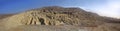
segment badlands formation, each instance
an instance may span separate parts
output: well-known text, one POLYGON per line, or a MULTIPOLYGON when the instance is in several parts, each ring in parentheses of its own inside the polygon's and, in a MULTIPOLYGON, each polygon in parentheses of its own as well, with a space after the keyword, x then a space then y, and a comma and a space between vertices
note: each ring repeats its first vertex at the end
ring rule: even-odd
POLYGON ((1 19, 0 20, 0 31, 120 31, 120 20, 118 19, 106 17, 103 17, 91 12, 88 12, 82 9, 78 8, 67 8, 56 6, 48 6, 50 7, 45 7, 34 9, 33 9, 23 12, 15 14, 7 15, 8 16, 4 15, 5 17, 4 19, 1 15, 0 18, 3 18, 1 19))

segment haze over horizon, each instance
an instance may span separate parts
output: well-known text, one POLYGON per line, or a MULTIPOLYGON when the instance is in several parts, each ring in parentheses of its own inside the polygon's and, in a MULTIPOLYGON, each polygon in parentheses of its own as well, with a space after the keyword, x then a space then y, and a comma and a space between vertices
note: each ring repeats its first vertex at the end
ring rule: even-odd
POLYGON ((0 14, 18 13, 18 12, 22 12, 22 11, 28 10, 33 8, 40 8, 40 7, 44 7, 44 6, 63 6, 63 7, 79 7, 86 10, 86 11, 91 11, 91 12, 94 12, 100 15, 102 15, 102 16, 107 16, 108 17, 120 18, 120 13, 119 13, 120 12, 120 0, 0 0, 0 14), (87 9, 87 10, 86 9, 87 9))

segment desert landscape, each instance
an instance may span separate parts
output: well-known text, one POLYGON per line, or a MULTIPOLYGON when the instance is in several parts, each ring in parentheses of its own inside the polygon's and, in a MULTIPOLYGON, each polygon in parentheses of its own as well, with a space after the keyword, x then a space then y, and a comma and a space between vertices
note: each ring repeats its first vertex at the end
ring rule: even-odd
POLYGON ((67 8, 59 6, 46 6, 48 7, 44 7, 33 9, 28 10, 24 12, 13 14, 0 14, 0 31, 120 31, 120 19, 108 17, 103 16, 99 16, 98 14, 86 11, 80 8, 72 7, 67 8))

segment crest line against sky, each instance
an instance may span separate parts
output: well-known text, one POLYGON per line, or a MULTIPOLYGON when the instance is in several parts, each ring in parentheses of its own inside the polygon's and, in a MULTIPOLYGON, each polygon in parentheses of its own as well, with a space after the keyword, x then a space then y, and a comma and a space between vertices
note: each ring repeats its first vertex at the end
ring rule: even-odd
POLYGON ((96 13, 102 16, 112 17, 116 18, 120 18, 120 0, 0 0, 0 14, 3 14, 16 13, 20 12, 34 8, 38 8, 46 6, 57 6, 70 7, 79 7, 85 9, 87 11, 95 12, 96 13))

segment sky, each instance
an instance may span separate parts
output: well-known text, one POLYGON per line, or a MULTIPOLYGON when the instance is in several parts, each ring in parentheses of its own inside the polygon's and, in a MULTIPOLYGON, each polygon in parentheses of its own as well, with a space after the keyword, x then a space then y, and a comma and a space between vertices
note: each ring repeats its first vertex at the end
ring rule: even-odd
POLYGON ((84 10, 96 13, 99 15, 104 16, 116 18, 120 18, 120 12, 119 14, 120 10, 120 0, 0 0, 0 14, 5 14, 16 13, 25 11, 30 9, 43 7, 46 6, 56 6, 69 7, 78 7, 84 9, 84 10))

